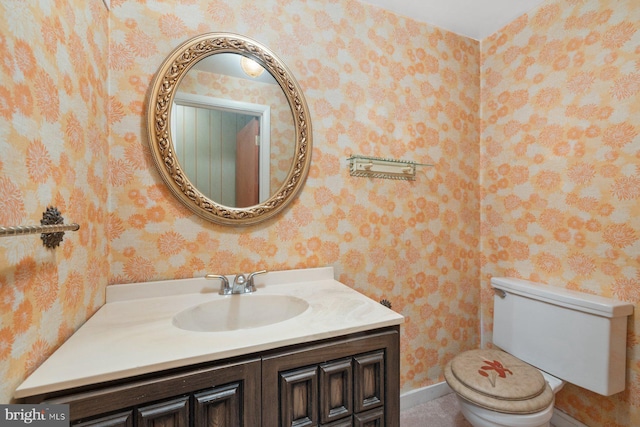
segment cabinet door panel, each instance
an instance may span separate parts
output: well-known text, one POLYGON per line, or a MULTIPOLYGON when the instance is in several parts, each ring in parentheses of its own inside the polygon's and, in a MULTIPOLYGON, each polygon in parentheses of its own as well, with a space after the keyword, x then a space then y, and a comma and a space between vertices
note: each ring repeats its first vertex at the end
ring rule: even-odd
POLYGON ((317 394, 318 385, 317 376, 317 367, 313 366, 280 373, 280 391, 281 427, 299 427, 314 426, 318 425, 317 394))
POLYGON ((335 421, 327 424, 323 424, 319 427, 352 427, 354 426, 352 416, 350 416, 337 421, 335 421))
POLYGON ((354 427, 385 427, 384 416, 384 408, 377 408, 372 410, 362 413, 354 415, 354 427))
POLYGON ((320 365, 320 422, 324 424, 348 416, 352 414, 352 358, 348 358, 329 362, 320 365))
POLYGON ((133 411, 126 411, 97 419, 83 422, 81 423, 74 423, 73 425, 77 427, 133 427, 133 411))
POLYGON ((217 387, 194 394, 194 405, 193 412, 194 426, 236 427, 242 427, 241 401, 242 397, 242 390, 240 382, 217 387))
POLYGON ((189 396, 184 396, 179 398, 139 408, 137 411, 137 427, 189 427, 189 396))
POLYGON ((354 357, 354 402, 354 412, 362 412, 383 405, 385 390, 384 384, 385 376, 385 358, 384 351, 376 351, 376 352, 360 355, 354 357))

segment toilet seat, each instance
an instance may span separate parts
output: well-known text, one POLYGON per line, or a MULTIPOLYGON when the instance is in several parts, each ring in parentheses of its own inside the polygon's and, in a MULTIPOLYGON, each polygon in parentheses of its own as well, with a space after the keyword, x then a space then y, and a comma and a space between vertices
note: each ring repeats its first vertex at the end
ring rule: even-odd
POLYGON ((554 393, 540 372, 535 368, 507 353, 499 350, 486 350, 472 350, 461 353, 448 363, 445 369, 445 378, 450 387, 461 397, 476 405, 493 411, 511 414, 529 414, 541 411, 553 403, 554 399, 554 393))

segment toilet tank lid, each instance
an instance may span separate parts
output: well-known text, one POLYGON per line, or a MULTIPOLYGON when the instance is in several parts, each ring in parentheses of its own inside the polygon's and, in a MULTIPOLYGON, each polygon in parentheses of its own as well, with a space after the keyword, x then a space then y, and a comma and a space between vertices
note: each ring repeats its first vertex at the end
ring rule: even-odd
POLYGON ((547 285, 516 278, 504 277, 493 277, 491 280, 492 287, 502 290, 506 292, 544 301, 553 304, 605 317, 618 317, 632 315, 634 306, 632 304, 605 297, 589 294, 582 292, 547 285))

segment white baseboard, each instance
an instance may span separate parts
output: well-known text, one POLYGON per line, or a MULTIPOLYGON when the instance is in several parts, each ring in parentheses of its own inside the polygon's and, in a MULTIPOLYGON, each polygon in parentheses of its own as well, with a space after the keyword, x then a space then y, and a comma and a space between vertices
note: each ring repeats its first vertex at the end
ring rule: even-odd
MULTIPOLYGON (((400 408, 401 412, 409 409, 420 404, 425 403, 451 393, 452 391, 446 382, 443 382, 417 389, 412 390, 400 395, 400 408)), ((551 423, 555 427, 588 427, 588 426, 574 419, 565 413, 555 408, 551 423)))
POLYGON ((401 411, 409 409, 417 405, 422 404, 451 393, 452 391, 446 382, 443 382, 417 389, 401 394, 400 399, 400 407, 401 411))

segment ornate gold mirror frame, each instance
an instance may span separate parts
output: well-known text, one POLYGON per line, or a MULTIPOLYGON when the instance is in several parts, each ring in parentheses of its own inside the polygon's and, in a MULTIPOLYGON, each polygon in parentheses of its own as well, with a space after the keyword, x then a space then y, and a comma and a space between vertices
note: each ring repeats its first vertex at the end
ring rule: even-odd
POLYGON ((178 47, 169 55, 160 68, 153 81, 147 116, 147 125, 150 146, 155 163, 161 176, 172 192, 185 206, 201 217, 219 224, 236 225, 247 225, 265 221, 284 209, 295 197, 301 189, 307 176, 311 160, 312 138, 311 124, 309 111, 301 89, 287 66, 268 49, 257 42, 240 35, 229 33, 209 33, 192 38, 178 47), (277 81, 284 93, 291 108, 295 130, 295 147, 289 172, 283 184, 265 201, 253 206, 239 208, 222 205, 208 198, 192 184, 184 172, 175 153, 171 127, 171 111, 178 86, 187 72, 200 60, 219 53, 235 53, 252 59, 266 69, 277 81))

